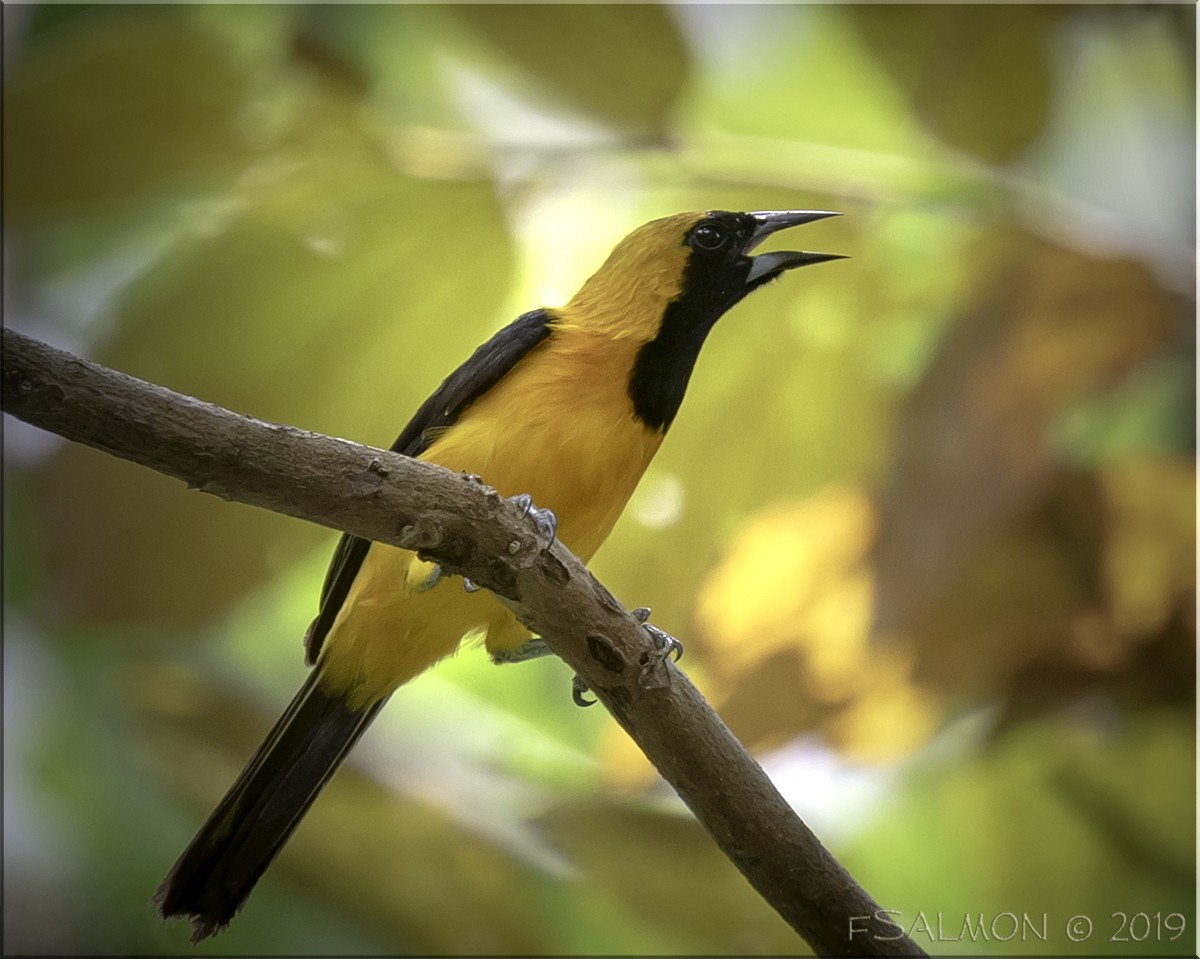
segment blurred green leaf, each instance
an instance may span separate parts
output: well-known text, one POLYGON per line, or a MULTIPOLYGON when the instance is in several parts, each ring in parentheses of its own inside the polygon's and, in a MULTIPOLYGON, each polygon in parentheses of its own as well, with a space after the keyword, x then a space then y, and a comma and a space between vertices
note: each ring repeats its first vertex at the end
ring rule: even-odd
MULTIPOLYGON (((703 121, 695 132, 702 138, 715 128, 751 138, 742 146, 746 156, 738 156, 738 169, 765 161, 781 172, 791 169, 793 187, 803 184, 812 171, 794 165, 807 157, 833 165, 842 183, 862 177, 900 191, 916 180, 930 181, 928 142, 890 79, 848 21, 849 7, 815 5, 780 5, 767 12, 755 5, 712 9, 710 30, 720 35, 735 28, 754 31, 755 43, 739 55, 698 61, 695 110, 703 121), (832 146, 833 159, 822 156, 832 146)), ((776 178, 762 179, 760 188, 779 184, 776 178)))
POLYGON ((1033 4, 1019 6, 934 4, 922 5, 855 4, 844 8, 876 59, 888 69, 895 84, 930 131, 949 144, 997 164, 1011 161, 1032 144, 1046 124, 1052 97, 1051 57, 1055 31, 1070 8, 1033 4))
POLYGON ((48 40, 53 40, 62 28, 75 25, 79 21, 85 21, 108 6, 102 3, 57 3, 55 4, 40 4, 31 6, 26 36, 27 41, 32 47, 48 40))
POLYGON ((3 595, 6 602, 17 608, 36 602, 38 595, 45 587, 42 555, 37 534, 37 516, 32 492, 29 487, 27 474, 6 468, 4 472, 3 523, 4 542, 3 595))
POLYGON ((697 822, 687 816, 611 802, 562 804, 542 820, 542 827, 580 864, 580 892, 575 898, 575 923, 579 926, 569 941, 569 953, 588 951, 587 942, 609 941, 613 954, 658 954, 664 951, 694 955, 810 955, 802 939, 758 896, 732 864, 717 849, 697 822))
MULTIPOLYGON (((483 184, 415 180, 392 169, 382 147, 357 119, 356 106, 336 89, 317 88, 294 118, 273 159, 251 168, 242 183, 176 239, 116 296, 116 331, 96 358, 125 371, 252 415, 388 446, 424 396, 498 325, 512 254, 492 190, 483 184), (461 283, 461 270, 469 269, 473 282, 461 283)), ((79 509, 45 511, 41 530, 64 610, 107 617, 149 615, 169 621, 195 621, 259 582, 283 556, 318 541, 319 534, 268 514, 180 496, 177 483, 69 446, 41 467, 38 494, 45 502, 68 501, 79 509), (182 572, 149 590, 138 585, 164 562, 182 571, 200 564, 223 572, 198 590, 182 572), (126 565, 91 561, 121 542, 126 565), (189 544, 186 562, 175 555, 180 542, 189 544)))
POLYGON ((243 132, 241 117, 251 80, 218 37, 179 12, 159 16, 113 15, 81 17, 60 32, 55 41, 35 47, 6 77, 4 99, 5 169, 4 202, 10 226, 21 226, 34 218, 88 214, 166 190, 206 189, 227 181, 254 150, 254 140, 243 132))
POLYGON ((636 132, 660 133, 666 128, 689 71, 688 53, 671 16, 662 6, 597 4, 569 5, 454 4, 450 9, 482 36, 539 79, 548 91, 616 126, 636 132))
POLYGON ((1114 727, 1105 723, 1102 703, 1099 709, 1016 727, 986 751, 917 767, 883 812, 846 847, 844 860, 851 871, 900 870, 905 877, 898 898, 880 892, 882 906, 901 911, 897 919, 907 930, 921 912, 935 932, 939 914, 946 939, 919 935, 915 941, 933 954, 1194 955, 1195 739, 1191 710, 1154 710, 1114 727), (1177 939, 1153 936, 1141 942, 1112 940, 1119 921, 1114 912, 1183 913, 1187 931, 1177 939), (962 931, 964 916, 984 917, 984 925, 1003 912, 1030 916, 1038 929, 1045 914, 1047 939, 1028 933, 1004 942, 980 936, 951 940, 962 931), (1066 921, 1080 913, 1093 920, 1095 934, 1077 943, 1066 938, 1066 921))

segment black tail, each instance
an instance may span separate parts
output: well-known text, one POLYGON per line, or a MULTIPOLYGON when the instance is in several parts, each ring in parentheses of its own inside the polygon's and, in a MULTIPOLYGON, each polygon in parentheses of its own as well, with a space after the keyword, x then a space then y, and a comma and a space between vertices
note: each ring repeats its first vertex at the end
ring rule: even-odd
POLYGON ((319 689, 315 669, 220 803, 170 871, 154 897, 162 917, 189 916, 193 923, 193 944, 221 930, 229 923, 321 790, 387 700, 381 700, 357 710, 350 710, 343 699, 319 689))

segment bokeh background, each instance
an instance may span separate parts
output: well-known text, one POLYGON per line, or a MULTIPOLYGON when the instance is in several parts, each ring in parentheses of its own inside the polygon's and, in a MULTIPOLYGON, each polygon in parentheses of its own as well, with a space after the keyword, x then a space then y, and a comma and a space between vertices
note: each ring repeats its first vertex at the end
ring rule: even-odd
MULTIPOLYGON (((935 953, 1195 954, 1195 7, 1117 4, 1098 6, 4 6, 5 323, 120 369, 254 416, 387 446, 423 397, 486 336, 524 309, 563 302, 625 232, 649 218, 688 209, 829 208, 848 214, 801 230, 805 246, 852 257, 791 274, 735 309, 713 332, 672 433, 593 569, 616 595, 686 643, 685 668, 816 831, 917 942, 935 953), (1080 943, 1064 932, 1078 914, 1095 923, 1080 943)), ((4 419, 4 940, 6 953, 192 953, 185 924, 162 925, 148 904, 159 881, 303 678, 301 646, 335 533, 215 498, 4 419)), ((229 929, 195 954, 797 954, 806 948, 749 888, 602 711, 570 704, 568 667, 555 660, 499 669, 468 649, 398 694, 229 929)))

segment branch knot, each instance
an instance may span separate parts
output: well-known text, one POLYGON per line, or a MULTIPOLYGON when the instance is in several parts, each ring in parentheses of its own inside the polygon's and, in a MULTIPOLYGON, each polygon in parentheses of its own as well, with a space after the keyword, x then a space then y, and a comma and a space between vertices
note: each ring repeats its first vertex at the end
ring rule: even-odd
POLYGON ((434 549, 441 545, 444 539, 444 533, 441 524, 430 518, 422 516, 416 519, 413 523, 402 526, 399 532, 399 541, 402 547, 417 552, 424 550, 434 549))
POLYGON ((600 635, 588 635, 586 640, 589 653, 593 659, 609 672, 620 673, 624 671, 627 661, 623 652, 612 643, 607 637, 600 635))

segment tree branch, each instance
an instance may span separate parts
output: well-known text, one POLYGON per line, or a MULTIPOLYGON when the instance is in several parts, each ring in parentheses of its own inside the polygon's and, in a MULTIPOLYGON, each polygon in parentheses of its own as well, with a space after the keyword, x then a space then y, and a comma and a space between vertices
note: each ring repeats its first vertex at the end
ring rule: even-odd
POLYGON ((547 547, 518 509, 480 482, 416 460, 352 442, 248 418, 85 361, 8 329, 3 332, 3 410, 34 425, 184 481, 189 487, 410 550, 495 592, 585 680, 746 878, 819 955, 923 955, 820 843, 682 672, 662 656, 640 625, 560 542, 547 547))

